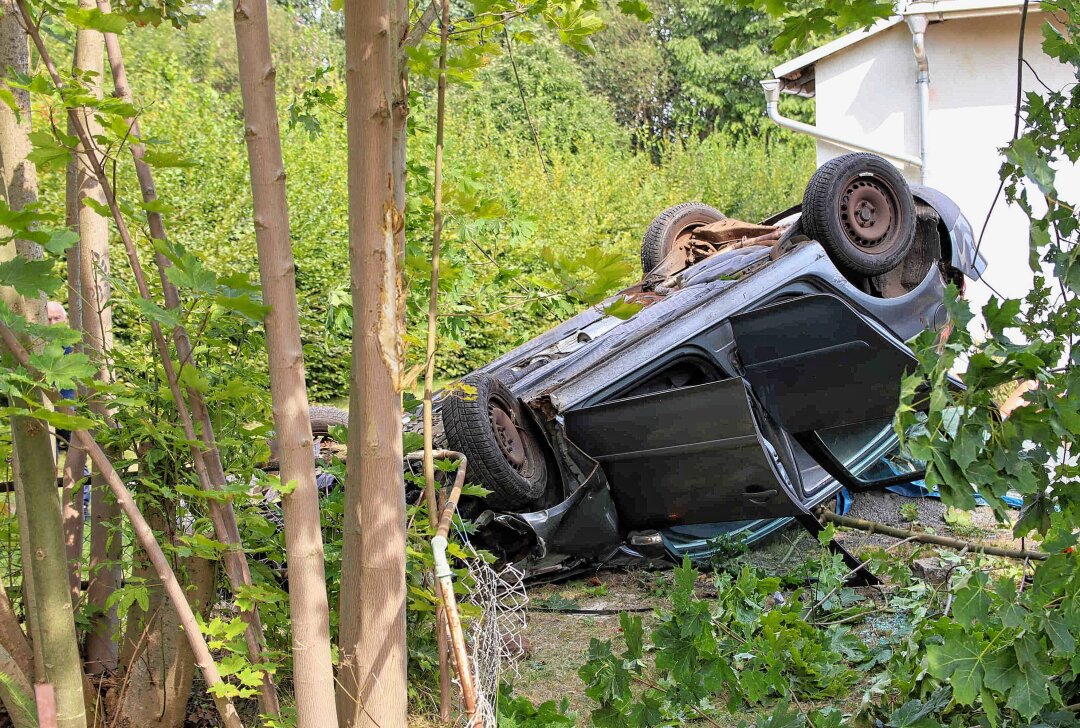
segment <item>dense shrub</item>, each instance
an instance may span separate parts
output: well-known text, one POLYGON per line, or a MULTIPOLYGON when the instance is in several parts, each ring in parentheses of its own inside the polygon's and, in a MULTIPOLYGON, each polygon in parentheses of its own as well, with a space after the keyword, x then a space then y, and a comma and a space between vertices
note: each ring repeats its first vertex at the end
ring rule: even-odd
MULTIPOLYGON (((440 377, 459 376, 574 312, 574 303, 559 294, 540 251, 566 254, 594 246, 624 256, 634 277, 640 236, 650 219, 668 205, 692 199, 703 200, 734 216, 757 219, 796 200, 813 167, 810 143, 776 133, 769 142, 756 136, 737 141, 718 135, 660 149, 658 161, 631 149, 629 133, 618 124, 608 101, 588 91, 580 68, 552 43, 515 44, 514 50, 521 90, 506 55, 495 58, 472 85, 451 88, 447 143, 449 221, 446 242, 440 377), (522 92, 539 139, 539 153, 528 126, 522 92)), ((172 239, 205 255, 213 267, 255 273, 257 268, 231 21, 226 13, 216 12, 182 34, 168 28, 144 29, 129 38, 134 90, 145 110, 142 121, 147 134, 167 140, 194 164, 158 174, 161 195, 176 209, 166 217, 172 239)), ((330 298, 348 291, 346 154, 345 131, 339 108, 314 110, 322 131, 313 136, 301 125, 289 128, 288 107, 322 66, 339 67, 340 43, 332 30, 297 23, 282 12, 272 14, 290 211, 311 396, 316 402, 336 399, 345 392, 349 360, 347 333, 330 298)), ((411 361, 417 361, 422 334, 431 210, 432 111, 430 81, 416 78, 410 120, 410 201, 407 215, 411 361)), ((336 69, 319 82, 345 96, 336 69)), ((123 179, 120 193, 133 202, 138 193, 133 179, 123 179)), ((121 276, 127 265, 118 259, 113 267, 121 276)))

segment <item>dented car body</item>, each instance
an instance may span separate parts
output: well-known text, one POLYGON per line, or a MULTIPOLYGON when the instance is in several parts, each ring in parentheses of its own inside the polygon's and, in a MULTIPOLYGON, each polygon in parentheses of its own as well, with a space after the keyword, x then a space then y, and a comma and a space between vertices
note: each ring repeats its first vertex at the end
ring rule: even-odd
MULTIPOLYGON (((916 363, 903 342, 923 330, 945 326, 944 292, 947 282, 979 277, 986 266, 976 253, 970 225, 949 198, 930 188, 912 187, 918 218, 914 246, 898 269, 876 277, 859 277, 838 268, 821 244, 802 235, 797 207, 756 226, 727 220, 695 234, 693 244, 683 240, 643 281, 495 360, 465 379, 494 378, 511 393, 527 422, 516 422, 505 452, 512 461, 516 438, 531 437, 548 473, 542 495, 508 508, 473 504, 481 542, 531 575, 556 574, 680 553, 704 554, 710 537, 722 532, 753 541, 794 518, 810 529, 817 525, 810 511, 845 487, 857 492, 922 478, 921 466, 899 455, 892 425, 901 376, 916 363), (620 298, 642 304, 626 321, 604 313, 606 305, 620 298)), ((436 403, 445 421, 448 399, 470 395, 450 387, 436 403)))

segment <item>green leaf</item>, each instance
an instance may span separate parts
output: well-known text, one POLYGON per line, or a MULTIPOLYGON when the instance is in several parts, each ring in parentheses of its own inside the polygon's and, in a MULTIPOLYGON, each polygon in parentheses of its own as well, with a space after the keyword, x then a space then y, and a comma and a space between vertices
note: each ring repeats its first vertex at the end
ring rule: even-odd
POLYGON ((55 389, 70 389, 74 388, 78 380, 90 377, 95 370, 87 356, 78 352, 66 353, 62 345, 55 342, 49 342, 41 351, 30 354, 29 359, 30 365, 40 371, 45 381, 55 389))
POLYGON ((20 294, 27 297, 36 297, 40 291, 50 295, 59 288, 61 281, 58 275, 54 275, 54 263, 49 260, 28 260, 21 255, 0 264, 0 286, 11 286, 20 294))
POLYGON ((959 623, 965 626, 970 626, 977 621, 986 621, 992 603, 990 595, 986 588, 987 582, 987 576, 981 571, 975 571, 963 587, 956 591, 953 606, 953 613, 959 623))
POLYGON ((82 8, 72 6, 65 8, 65 16, 67 20, 79 28, 95 30, 105 33, 122 33, 128 21, 121 15, 113 13, 104 13, 97 8, 82 8))
POLYGON ((70 150, 59 143, 53 135, 45 131, 33 131, 28 136, 34 147, 26 157, 42 170, 64 168, 71 157, 70 150))
POLYGON ((652 11, 647 2, 643 0, 619 0, 618 5, 621 12, 634 17, 643 22, 647 22, 651 20, 653 16, 652 11))
POLYGON ((197 166, 197 163, 184 157, 178 153, 153 149, 148 149, 143 156, 143 160, 149 165, 153 167, 164 168, 184 168, 197 166))
POLYGON ((41 243, 46 250, 55 255, 59 255, 65 252, 79 241, 79 236, 77 232, 67 228, 61 228, 48 231, 37 231, 46 235, 46 240, 41 243))
POLYGON ((142 314, 151 320, 156 321, 169 329, 173 329, 180 325, 180 320, 175 310, 162 308, 155 302, 140 297, 133 300, 136 306, 142 314))
POLYGON ((72 431, 79 430, 88 430, 96 427, 98 423, 91 418, 43 407, 33 409, 28 412, 29 416, 45 421, 55 429, 72 431))
POLYGON ((1036 716, 1050 700, 1047 686, 1048 676, 1039 672, 1033 671, 1020 671, 1018 678, 1011 687, 1007 704, 1025 718, 1030 719, 1036 716))
POLYGON ((624 320, 626 320, 630 318, 643 308, 643 304, 627 301, 625 296, 622 296, 609 304, 603 309, 603 313, 624 320))
POLYGON ((973 705, 981 690, 985 671, 985 659, 984 650, 981 640, 971 638, 958 628, 948 631, 943 644, 932 644, 927 647, 928 666, 930 674, 939 679, 950 679, 956 701, 963 705, 973 705))
POLYGON ((1022 169, 1025 176, 1037 185, 1044 195, 1056 197, 1055 180, 1056 174, 1039 148, 1031 138, 1024 136, 1017 139, 1005 148, 1005 156, 1009 161, 1022 169))
POLYGON ((1054 653, 1061 655, 1069 655, 1073 653, 1076 647, 1076 641, 1071 632, 1069 623, 1060 612, 1056 611, 1043 615, 1042 624, 1043 629, 1049 637, 1054 647, 1054 653))
POLYGON ((219 295, 214 298, 215 304, 227 310, 235 312, 255 322, 261 322, 270 311, 270 307, 261 303, 254 295, 247 294, 236 296, 229 296, 219 295))
POLYGON ((627 646, 626 657, 632 660, 639 660, 643 659, 644 653, 644 644, 642 618, 638 615, 631 615, 625 612, 620 612, 620 626, 627 646))

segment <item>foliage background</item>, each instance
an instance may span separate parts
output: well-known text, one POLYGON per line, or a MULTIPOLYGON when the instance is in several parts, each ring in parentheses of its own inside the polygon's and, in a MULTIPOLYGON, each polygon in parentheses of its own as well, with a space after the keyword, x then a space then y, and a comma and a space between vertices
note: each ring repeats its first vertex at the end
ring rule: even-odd
MULTIPOLYGON (((619 284, 637 279, 639 238, 650 220, 669 205, 700 199, 733 216, 756 220, 797 200, 813 168, 812 144, 774 130, 757 135, 762 106, 757 80, 773 62, 760 47, 769 29, 751 24, 730 40, 736 55, 757 59, 741 66, 740 77, 709 85, 727 89, 711 108, 708 120, 690 119, 670 98, 690 99, 689 84, 705 82, 717 60, 702 50, 691 64, 679 42, 660 43, 657 36, 673 23, 674 5, 649 24, 612 13, 593 54, 586 55, 522 31, 511 42, 521 91, 504 48, 485 67, 471 68, 459 57, 457 83, 451 89, 447 139, 448 221, 443 288, 439 377, 458 377, 568 316, 582 304, 564 293, 540 251, 562 256, 593 249, 616 254, 625 263, 619 284), (647 76, 631 67, 643 46, 656 58, 671 58, 657 66, 663 89, 624 87, 618 79, 647 76), (660 111, 639 122, 632 110, 648 95, 660 111), (528 115, 534 123, 544 163, 530 132, 528 115), (713 127, 730 118, 726 133, 712 133, 713 127)), ((144 133, 167 140, 193 164, 158 172, 162 196, 176 208, 168 217, 171 238, 201 255, 215 271, 257 271, 231 18, 219 9, 181 33, 164 25, 124 35, 134 89, 143 107, 144 133)), ((309 385, 313 402, 342 398, 349 365, 347 330, 347 231, 346 151, 340 61, 343 48, 333 18, 306 18, 275 7, 270 22, 277 62, 279 102, 309 385), (304 95, 316 88, 325 102, 305 107, 304 95)), ((407 210, 410 344, 422 329, 431 220, 430 167, 433 157, 433 84, 419 72, 414 75, 410 122, 410 202, 407 210)), ((121 195, 134 201, 138 189, 131 175, 118 184, 121 195)), ((742 25, 746 11, 727 10, 723 20, 730 26, 742 25)), ((695 19, 708 4, 687 2, 695 19)), ((266 363, 255 357, 245 364, 260 371, 266 363)), ((118 258, 112 269, 122 276, 127 266, 118 258)), ((42 190, 63 189, 46 178, 42 190)), ((418 347, 410 347, 410 361, 419 359, 418 347)))

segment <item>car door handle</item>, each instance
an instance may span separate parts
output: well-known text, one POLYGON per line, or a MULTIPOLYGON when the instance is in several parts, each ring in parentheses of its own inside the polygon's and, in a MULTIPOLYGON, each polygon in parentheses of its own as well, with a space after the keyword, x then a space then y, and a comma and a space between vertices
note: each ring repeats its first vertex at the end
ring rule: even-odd
POLYGON ((759 504, 764 504, 777 495, 778 491, 775 489, 764 490, 757 486, 751 486, 746 489, 744 494, 746 498, 752 502, 759 504))

